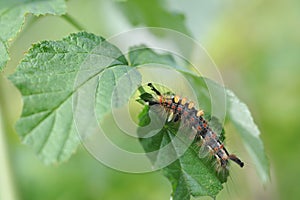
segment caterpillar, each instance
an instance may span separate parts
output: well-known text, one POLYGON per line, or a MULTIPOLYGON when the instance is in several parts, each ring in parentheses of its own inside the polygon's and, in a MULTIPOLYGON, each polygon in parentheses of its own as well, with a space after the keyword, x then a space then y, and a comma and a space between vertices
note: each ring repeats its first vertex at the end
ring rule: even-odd
POLYGON ((226 169, 228 165, 230 160, 236 163, 242 168, 244 164, 237 156, 228 152, 224 145, 220 140, 218 136, 210 127, 207 120, 204 117, 204 111, 200 109, 199 110, 195 108, 194 103, 186 98, 181 98, 176 95, 167 93, 163 94, 154 87, 152 83, 148 83, 148 85, 155 95, 148 93, 144 93, 139 97, 150 106, 158 105, 162 107, 168 114, 168 121, 176 122, 181 121, 190 125, 188 126, 196 132, 194 138, 195 140, 201 142, 201 146, 207 148, 216 160, 221 167, 226 169))

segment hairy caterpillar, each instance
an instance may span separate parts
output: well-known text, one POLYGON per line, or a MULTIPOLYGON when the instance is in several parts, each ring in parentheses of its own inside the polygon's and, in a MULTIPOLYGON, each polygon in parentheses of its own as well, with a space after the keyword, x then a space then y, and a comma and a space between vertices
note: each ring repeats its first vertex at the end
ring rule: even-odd
POLYGON ((181 121, 188 124, 191 129, 196 132, 195 137, 194 137, 196 141, 201 141, 201 146, 207 148, 211 154, 215 157, 217 162, 221 167, 226 169, 230 160, 236 163, 243 168, 244 164, 235 154, 229 154, 224 145, 220 140, 218 136, 209 126, 208 122, 204 118, 204 110, 198 110, 194 107, 194 103, 191 101, 189 101, 185 98, 180 98, 179 96, 171 94, 163 94, 154 87, 152 83, 148 83, 148 87, 156 94, 154 95, 147 93, 142 94, 140 97, 143 101, 148 103, 150 107, 156 105, 161 106, 168 114, 168 121, 175 121, 173 122, 181 121))

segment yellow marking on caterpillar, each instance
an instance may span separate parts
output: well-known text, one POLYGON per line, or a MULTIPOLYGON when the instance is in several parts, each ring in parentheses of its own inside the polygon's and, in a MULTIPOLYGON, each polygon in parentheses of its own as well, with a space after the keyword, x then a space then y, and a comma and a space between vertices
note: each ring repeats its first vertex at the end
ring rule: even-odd
POLYGON ((188 108, 188 109, 192 109, 194 107, 194 103, 191 101, 190 103, 189 101, 188 108))
POLYGON ((199 110, 196 115, 198 117, 203 116, 204 115, 204 111, 203 110, 199 110))

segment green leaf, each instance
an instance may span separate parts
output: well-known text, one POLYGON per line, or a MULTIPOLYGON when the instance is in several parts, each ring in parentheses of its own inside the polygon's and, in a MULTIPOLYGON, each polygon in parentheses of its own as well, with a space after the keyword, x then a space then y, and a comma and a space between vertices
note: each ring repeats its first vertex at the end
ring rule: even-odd
POLYGON ((177 64, 177 63, 173 56, 168 53, 169 52, 158 53, 144 45, 139 45, 131 47, 130 47, 128 55, 129 57, 130 65, 133 66, 140 66, 146 64, 159 64, 172 67, 180 71, 184 71, 188 72, 193 73, 192 71, 177 64))
MULTIPOLYGON (((174 200, 190 199, 190 196, 208 196, 215 197, 221 190, 223 188, 222 183, 226 181, 228 173, 218 174, 212 165, 213 165, 212 161, 206 158, 200 159, 198 154, 199 150, 199 146, 194 142, 187 149, 182 156, 178 155, 179 158, 174 162, 163 169, 163 174, 169 179, 172 184, 173 192, 172 196, 174 200)), ((178 147, 174 144, 172 142, 178 130, 179 123, 168 122, 158 133, 150 138, 140 138, 140 141, 143 147, 146 152, 153 152, 162 148, 169 143, 172 144, 172 153, 178 153, 178 147)), ((150 118, 148 114, 149 108, 150 107, 146 106, 145 107, 139 116, 140 122, 139 124, 145 126, 150 122, 150 118)), ((156 156, 148 157, 154 164, 157 160, 164 159, 165 155, 158 153, 156 156)), ((139 132, 141 135, 146 133, 139 132)))
MULTIPOLYGON (((245 103, 241 102, 231 90, 226 89, 226 109, 227 117, 232 124, 236 127, 237 131, 243 142, 245 146, 247 151, 251 157, 255 165, 258 175, 263 183, 267 183, 270 179, 270 169, 269 162, 267 156, 265 152, 263 143, 260 137, 260 132, 251 115, 251 113, 245 103)), ((210 108, 210 104, 206 104, 209 100, 209 92, 207 89, 203 89, 206 81, 215 88, 213 90, 220 94, 222 89, 223 91, 223 87, 216 83, 208 79, 201 78, 186 72, 182 72, 189 81, 195 88, 200 88, 194 91, 197 93, 198 99, 202 104, 200 105, 205 105, 204 107, 210 108)))
POLYGON ((9 0, 11 1, 4 0, 0 0, 0 25, 1 29, 0 36, 0 51, 1 55, 0 56, 0 71, 4 67, 9 58, 6 52, 9 46, 8 43, 10 41, 14 38, 21 29, 24 23, 26 14, 31 13, 37 16, 42 15, 48 14, 57 15, 63 15, 66 11, 66 6, 64 0, 33 0, 35 1, 29 0, 9 0), (3 51, 3 47, 5 47, 6 51, 3 51))
POLYGON ((99 78, 104 71, 110 68, 117 68, 126 65, 127 62, 121 51, 100 37, 83 32, 81 33, 73 34, 59 41, 44 41, 34 45, 29 51, 19 65, 16 72, 10 78, 14 85, 20 90, 24 104, 22 114, 16 125, 16 129, 23 142, 33 147, 41 159, 46 163, 52 163, 64 161, 69 158, 76 149, 79 143, 73 120, 72 100, 78 90, 88 84, 89 82, 99 78), (87 73, 81 79, 77 78, 78 73, 87 73))
POLYGON ((131 62, 131 66, 138 66, 140 65, 152 63, 161 64, 172 66, 176 66, 177 65, 173 57, 169 54, 158 54, 151 49, 144 45, 138 45, 140 46, 131 47, 129 53, 129 59, 131 62))
POLYGON ((234 124, 242 138, 246 148, 253 160, 256 165, 257 172, 263 183, 267 183, 270 179, 270 168, 267 156, 266 156, 263 143, 260 138, 260 132, 252 117, 250 112, 248 108, 245 103, 241 102, 232 91, 228 90, 227 89, 228 107, 230 121, 234 124))
POLYGON ((120 9, 128 19, 132 25, 136 26, 141 25, 152 27, 159 27, 172 29, 189 35, 189 31, 185 25, 185 19, 183 14, 173 12, 168 10, 167 7, 168 7, 166 2, 161 0, 150 0, 152 1, 144 0, 128 0, 125 2, 121 2, 117 3, 120 9))
MULTIPOLYGON (((186 78, 193 86, 197 86, 197 90, 195 90, 199 102, 203 110, 211 110, 211 106, 210 93, 208 90, 207 86, 206 81, 211 81, 196 75, 191 70, 178 65, 175 60, 173 56, 167 53, 158 53, 152 49, 151 49, 144 45, 141 45, 137 46, 131 47, 128 54, 130 65, 135 67, 139 67, 146 64, 161 64, 167 67, 168 66, 178 71, 183 74, 186 78)), ((218 90, 220 89, 217 85, 216 89, 218 90)))
MULTIPOLYGON (((226 89, 225 92, 228 101, 227 103, 226 112, 230 121, 237 127, 238 132, 250 155, 256 165, 259 176, 261 177, 263 182, 269 179, 269 166, 266 154, 265 153, 263 143, 259 136, 260 133, 255 123, 254 123, 249 110, 246 105, 237 98, 232 91, 226 89)), ((160 63, 166 64, 183 74, 195 90, 200 106, 206 111, 211 111, 211 99, 209 91, 205 83, 210 83, 210 85, 217 94, 222 94, 224 88, 211 80, 198 76, 187 70, 182 71, 175 62, 170 62, 170 56, 159 54, 150 49, 143 48, 139 49, 136 47, 131 57, 129 52, 130 63, 134 64, 137 67, 145 64, 152 63, 156 60, 160 63), (143 56, 138 56, 140 51, 143 56), (157 58, 155 59, 155 53, 157 58)), ((210 190, 205 190, 196 184, 190 185, 186 182, 187 178, 183 176, 183 171, 188 173, 190 169, 186 171, 182 163, 181 158, 185 158, 185 155, 171 165, 164 169, 164 173, 172 183, 173 187, 173 199, 189 199, 191 194, 192 196, 207 195, 214 196, 219 192, 217 191, 207 192, 210 190)), ((156 136, 160 138, 152 138, 153 141, 147 141, 150 145, 145 144, 145 141, 141 141, 145 151, 151 151, 155 148, 159 148, 156 144, 160 144, 164 141, 170 142, 171 134, 163 132, 163 136, 156 136)), ((192 163, 200 166, 198 158, 194 155, 192 163)), ((192 157, 192 152, 187 151, 187 156, 192 157)), ((199 171, 195 174, 198 176, 203 175, 202 172, 199 171)), ((220 190, 222 187, 215 186, 220 190)), ((205 179, 201 179, 203 184, 205 179)), ((139 119, 143 121, 144 117, 139 119)))
POLYGON ((99 78, 99 81, 97 87, 95 111, 97 114, 97 118, 99 122, 105 115, 111 111, 112 107, 115 108, 124 104, 129 101, 129 97, 135 92, 135 86, 140 85, 142 77, 136 70, 131 70, 134 68, 127 66, 120 66, 116 67, 107 69, 103 72, 99 78), (115 91, 114 89, 120 89, 115 91), (112 100, 116 100, 113 103, 112 100))

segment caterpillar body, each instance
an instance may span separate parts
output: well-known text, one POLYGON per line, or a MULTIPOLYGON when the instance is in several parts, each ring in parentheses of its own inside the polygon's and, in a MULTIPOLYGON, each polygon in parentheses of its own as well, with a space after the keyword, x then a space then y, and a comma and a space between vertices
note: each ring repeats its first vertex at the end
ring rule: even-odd
POLYGON ((143 101, 148 103, 150 107, 156 105, 161 106, 168 114, 168 121, 173 121, 175 122, 180 121, 187 124, 192 129, 196 132, 194 139, 197 141, 201 142, 201 146, 207 148, 211 154, 215 157, 217 162, 221 167, 226 169, 230 160, 242 167, 244 166, 244 163, 235 155, 228 152, 224 145, 220 140, 218 136, 210 127, 207 120, 204 117, 204 110, 198 110, 194 107, 194 103, 191 101, 189 101, 185 98, 180 98, 179 96, 171 94, 163 94, 154 87, 152 83, 148 83, 148 87, 156 94, 154 95, 147 93, 140 96, 143 101))

